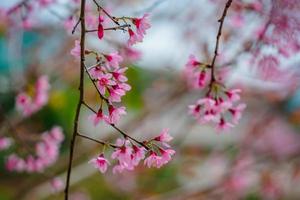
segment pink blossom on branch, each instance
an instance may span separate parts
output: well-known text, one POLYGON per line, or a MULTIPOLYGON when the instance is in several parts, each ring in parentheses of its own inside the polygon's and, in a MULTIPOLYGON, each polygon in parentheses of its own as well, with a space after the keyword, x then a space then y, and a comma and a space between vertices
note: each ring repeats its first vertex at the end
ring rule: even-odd
POLYGON ((151 26, 149 20, 149 14, 144 14, 142 18, 133 18, 132 23, 133 21, 133 23, 136 27, 137 33, 141 36, 142 36, 146 34, 146 30, 150 28, 151 26))
POLYGON ((120 61, 121 63, 123 60, 122 56, 120 56, 118 52, 114 52, 106 55, 104 55, 104 56, 108 62, 108 65, 114 68, 119 68, 120 61))
POLYGON ((110 166, 110 162, 105 158, 104 157, 103 153, 102 155, 101 153, 98 157, 93 159, 88 162, 94 165, 93 166, 97 169, 102 173, 105 173, 107 170, 109 164, 110 166))

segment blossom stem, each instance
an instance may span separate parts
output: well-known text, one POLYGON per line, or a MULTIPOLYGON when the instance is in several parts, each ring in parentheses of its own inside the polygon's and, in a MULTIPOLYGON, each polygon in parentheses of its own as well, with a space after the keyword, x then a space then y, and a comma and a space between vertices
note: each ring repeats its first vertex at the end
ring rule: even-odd
POLYGON ((90 74, 86 66, 84 65, 85 70, 87 73, 89 78, 93 84, 98 93, 102 100, 103 99, 109 106, 109 102, 108 99, 103 96, 100 92, 96 84, 93 80, 93 79, 90 74))
POLYGON ((77 136, 90 140, 103 145, 106 146, 104 145, 111 146, 113 148, 118 148, 118 146, 104 141, 98 140, 95 139, 88 136, 83 135, 79 133, 77 133, 77 136))
POLYGON ((112 16, 101 6, 99 4, 96 0, 93 0, 93 1, 97 7, 99 11, 102 10, 115 24, 120 25, 118 21, 117 21, 115 17, 112 16))
MULTIPOLYGON (((137 140, 137 139, 134 138, 127 134, 123 131, 117 127, 113 124, 109 124, 110 126, 116 130, 122 135, 126 138, 128 138, 140 145, 147 149, 148 151, 149 147, 142 142, 137 140)), ((90 106, 85 102, 83 100, 82 104, 86 106, 88 109, 96 114, 97 112, 90 106)))
POLYGON ((225 6, 221 17, 218 21, 220 24, 218 30, 218 34, 217 32, 215 47, 214 51, 214 55, 212 61, 210 65, 211 69, 211 80, 209 88, 210 86, 211 88, 216 79, 215 76, 215 62, 218 55, 219 44, 220 38, 222 34, 222 30, 226 15, 227 15, 227 12, 231 5, 233 0, 228 0, 225 6))
POLYGON ((76 23, 72 30, 72 34, 74 34, 76 30, 76 29, 80 22, 82 20, 79 18, 76 23))
POLYGON ((85 63, 84 65, 85 57, 85 34, 86 30, 85 23, 85 8, 86 0, 81 0, 80 13, 81 34, 80 41, 80 74, 79 93, 79 98, 76 110, 74 122, 73 127, 73 132, 70 146, 70 150, 68 168, 66 181, 65 192, 65 200, 68 200, 69 192, 70 179, 72 167, 73 156, 76 138, 76 137, 78 130, 78 125, 80 112, 84 96, 84 77, 85 63))
MULTIPOLYGON (((125 24, 123 25, 117 26, 108 28, 104 28, 104 31, 112 30, 116 31, 117 30, 121 30, 126 31, 125 27, 126 28, 128 28, 132 26, 129 24, 125 24)), ((94 30, 88 30, 85 32, 95 32, 99 31, 96 29, 92 29, 94 30)))

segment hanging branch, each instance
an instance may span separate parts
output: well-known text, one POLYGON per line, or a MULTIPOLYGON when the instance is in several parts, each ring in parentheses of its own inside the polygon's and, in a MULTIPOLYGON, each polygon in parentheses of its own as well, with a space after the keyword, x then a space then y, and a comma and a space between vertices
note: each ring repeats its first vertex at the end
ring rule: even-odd
POLYGON ((215 46, 214 55, 212 61, 210 65, 211 69, 211 79, 210 88, 212 85, 215 81, 215 64, 216 58, 218 55, 219 42, 222 32, 222 30, 226 15, 227 15, 227 12, 232 3, 233 0, 228 0, 224 8, 223 13, 221 17, 218 21, 220 24, 218 29, 218 33, 217 33, 215 46))

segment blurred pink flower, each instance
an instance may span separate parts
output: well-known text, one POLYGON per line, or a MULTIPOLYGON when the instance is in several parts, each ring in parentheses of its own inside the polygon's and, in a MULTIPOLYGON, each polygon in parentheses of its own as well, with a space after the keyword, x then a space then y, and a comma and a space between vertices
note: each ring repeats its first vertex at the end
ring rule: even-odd
POLYGON ((62 179, 57 177, 56 177, 52 179, 50 183, 51 184, 52 192, 55 193, 62 191, 64 188, 64 183, 62 179))
POLYGON ((7 149, 12 145, 12 139, 7 137, 0 137, 0 151, 7 149))
POLYGON ((135 33, 134 31, 133 33, 133 30, 129 28, 128 30, 129 36, 128 42, 127 42, 129 46, 131 46, 137 43, 138 42, 142 42, 143 39, 141 35, 140 37, 140 35, 135 33))
POLYGON ((149 20, 149 14, 145 13, 147 14, 144 14, 142 18, 134 18, 133 20, 133 24, 136 26, 137 32, 141 37, 146 34, 146 30, 150 28, 151 26, 149 20))
POLYGON ((79 40, 75 40, 75 45, 73 49, 71 49, 70 54, 74 56, 75 58, 79 58, 80 56, 81 51, 80 42, 79 40))

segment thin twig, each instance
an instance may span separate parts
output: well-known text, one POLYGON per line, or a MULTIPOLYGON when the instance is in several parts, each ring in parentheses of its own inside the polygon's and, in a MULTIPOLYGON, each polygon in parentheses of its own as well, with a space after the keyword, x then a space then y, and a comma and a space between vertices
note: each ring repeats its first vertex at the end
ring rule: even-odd
POLYGON ((68 167, 66 182, 65 193, 65 200, 68 200, 69 190, 70 179, 72 167, 73 155, 77 132, 78 134, 78 125, 80 112, 82 104, 84 97, 84 77, 85 63, 84 65, 85 57, 85 33, 86 29, 85 24, 85 6, 86 0, 81 0, 80 15, 81 30, 80 47, 81 47, 80 54, 80 78, 79 89, 80 95, 78 101, 73 127, 73 133, 71 142, 70 147, 70 151, 68 167))
MULTIPOLYGON (((126 31, 125 27, 126 28, 128 28, 132 26, 129 24, 125 24, 123 25, 113 27, 105 28, 104 27, 104 31, 112 30, 116 31, 117 30, 121 30, 126 31)), ((96 29, 92 29, 94 30, 88 30, 85 32, 95 32, 99 31, 96 29)))
POLYGON ((74 34, 76 30, 76 29, 79 24, 81 20, 81 19, 80 17, 74 26, 71 33, 74 34))
POLYGON ((92 82, 98 93, 101 99, 103 99, 109 106, 109 100, 101 94, 96 84, 93 80, 93 79, 90 74, 86 66, 84 66, 85 70, 87 73, 89 78, 92 82))
MULTIPOLYGON (((134 138, 127 134, 123 131, 117 127, 116 128, 115 124, 113 124, 109 123, 110 126, 116 130, 122 135, 126 138, 128 138, 140 145, 142 146, 148 150, 150 148, 142 142, 137 140, 137 139, 134 138)), ((90 106, 85 102, 83 100, 82 104, 86 106, 89 110, 96 114, 98 113, 90 106)))
POLYGON ((215 64, 216 58, 218 55, 219 42, 222 32, 223 24, 225 20, 225 18, 227 14, 227 12, 232 3, 233 0, 228 0, 224 8, 223 13, 221 17, 218 21, 220 24, 218 30, 218 32, 216 38, 215 48, 214 52, 214 56, 211 63, 210 68, 211 66, 211 80, 210 87, 211 87, 215 80, 215 64))
POLYGON ((101 6, 99 4, 96 0, 93 0, 93 1, 97 7, 99 11, 102 10, 115 24, 120 25, 118 21, 117 21, 115 17, 112 16, 101 6))
POLYGON ((77 133, 77 136, 79 136, 86 139, 93 141, 100 144, 110 146, 114 148, 118 148, 119 146, 112 144, 108 142, 103 141, 95 139, 85 135, 83 135, 79 133, 77 133))

